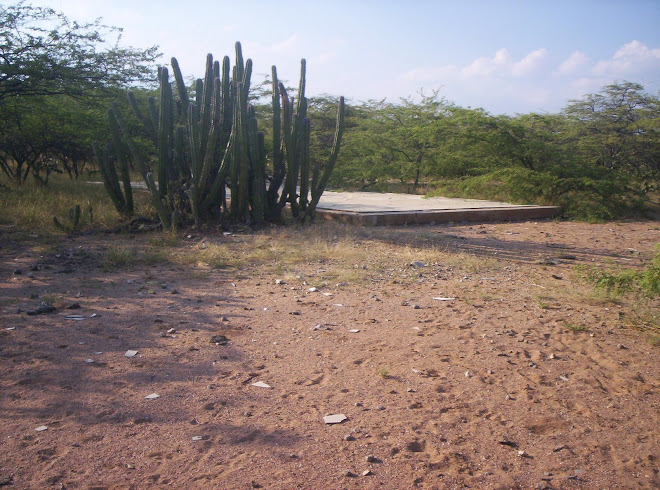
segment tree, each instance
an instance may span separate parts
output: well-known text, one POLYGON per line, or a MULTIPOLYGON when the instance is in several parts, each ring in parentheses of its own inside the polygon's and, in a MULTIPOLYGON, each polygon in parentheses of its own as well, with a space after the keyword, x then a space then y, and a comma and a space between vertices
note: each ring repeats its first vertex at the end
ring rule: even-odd
POLYGON ((72 177, 77 177, 92 158, 91 141, 107 139, 107 107, 113 99, 124 93, 127 87, 151 82, 155 72, 153 63, 159 55, 156 47, 141 50, 119 47, 121 29, 103 25, 100 20, 86 24, 80 24, 51 9, 31 6, 23 2, 10 6, 0 6, 0 169, 19 184, 31 174, 42 183, 46 183, 51 172, 66 172, 72 177))
POLYGON ((589 163, 617 171, 644 181, 652 187, 657 187, 660 176, 660 99, 645 92, 642 85, 630 82, 623 82, 605 86, 600 93, 587 95, 579 100, 574 100, 564 109, 564 113, 573 124, 571 137, 576 141, 580 156, 589 163))
POLYGON ((92 23, 80 24, 49 8, 35 7, 21 2, 14 5, 0 7, 0 102, 11 96, 24 96, 65 95, 76 97, 85 97, 94 89, 99 96, 99 89, 124 86, 140 82, 153 81, 153 63, 159 57, 157 45, 144 50, 127 47, 120 47, 121 29, 103 25, 100 19, 92 23), (108 40, 108 36, 114 36, 114 40, 108 40))
POLYGON ((446 127, 441 123, 451 112, 451 106, 437 96, 437 92, 429 96, 422 95, 419 104, 410 99, 402 99, 398 105, 382 101, 370 101, 365 103, 355 111, 354 123, 356 128, 347 135, 346 152, 353 161, 361 160, 364 172, 356 172, 357 168, 347 162, 343 157, 334 180, 337 184, 345 176, 350 180, 361 179, 361 187, 368 187, 380 181, 397 180, 403 184, 410 183, 416 189, 421 183, 429 168, 435 164, 440 155, 439 151, 446 127))

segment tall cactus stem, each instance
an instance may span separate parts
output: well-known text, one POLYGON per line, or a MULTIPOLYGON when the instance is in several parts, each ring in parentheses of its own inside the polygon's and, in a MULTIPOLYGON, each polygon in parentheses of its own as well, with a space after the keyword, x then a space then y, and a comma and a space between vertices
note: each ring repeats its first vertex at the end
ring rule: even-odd
POLYGON ((313 217, 317 205, 326 187, 337 160, 338 156, 344 129, 345 109, 345 101, 342 95, 338 103, 335 132, 333 146, 330 156, 317 183, 312 188, 312 200, 308 209, 308 214, 313 217))
POLYGON ((181 111, 185 116, 188 110, 188 106, 190 102, 188 93, 187 88, 185 84, 179 64, 176 58, 172 57, 171 62, 172 69, 175 79, 178 94, 181 105, 181 111))

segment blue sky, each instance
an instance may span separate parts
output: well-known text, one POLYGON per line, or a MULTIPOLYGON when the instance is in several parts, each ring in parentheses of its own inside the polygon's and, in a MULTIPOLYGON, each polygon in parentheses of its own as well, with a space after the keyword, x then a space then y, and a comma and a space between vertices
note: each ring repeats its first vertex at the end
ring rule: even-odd
POLYGON ((296 85, 300 58, 307 58, 308 95, 326 94, 343 95, 354 101, 386 98, 394 103, 402 97, 415 97, 422 88, 426 94, 436 89, 443 98, 463 106, 481 107, 493 113, 558 112, 568 100, 599 90, 604 84, 625 80, 642 83, 651 94, 660 92, 660 0, 538 0, 518 1, 480 0, 331 1, 255 0, 214 1, 124 0, 34 0, 32 4, 52 7, 75 20, 91 20, 101 16, 106 23, 124 28, 123 44, 143 47, 158 44, 163 55, 162 64, 176 56, 186 77, 200 76, 209 51, 218 59, 228 53, 233 58, 234 41, 242 42, 244 56, 254 59, 254 82, 260 81, 275 63, 280 77, 296 85))

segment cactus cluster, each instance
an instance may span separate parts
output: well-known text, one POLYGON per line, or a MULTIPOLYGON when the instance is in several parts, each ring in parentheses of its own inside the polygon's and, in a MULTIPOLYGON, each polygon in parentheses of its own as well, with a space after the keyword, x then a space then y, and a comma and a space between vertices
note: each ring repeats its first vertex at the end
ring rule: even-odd
POLYGON ((305 95, 305 60, 301 60, 301 71, 297 100, 289 97, 283 84, 278 81, 276 67, 272 67, 273 98, 272 103, 272 152, 267 156, 264 133, 258 130, 255 110, 249 101, 252 61, 243 59, 240 43, 236 43, 236 60, 230 71, 230 58, 225 55, 222 65, 209 54, 207 58, 205 77, 196 81, 193 101, 189 95, 177 60, 172 58, 171 65, 174 77, 174 89, 167 68, 159 68, 159 100, 150 97, 146 113, 140 109, 133 94, 129 93, 129 103, 135 115, 155 144, 156 152, 155 161, 148 161, 134 141, 126 123, 115 105, 108 111, 113 142, 101 150, 95 148, 106 188, 118 211, 128 217, 134 212, 129 174, 129 156, 145 182, 162 225, 166 228, 176 227, 181 222, 192 221, 198 225, 217 218, 226 218, 249 223, 280 222, 283 208, 289 203, 293 217, 302 221, 311 220, 337 159, 344 125, 344 98, 339 99, 334 145, 328 161, 323 166, 310 156, 310 121, 307 115, 307 99, 305 95))

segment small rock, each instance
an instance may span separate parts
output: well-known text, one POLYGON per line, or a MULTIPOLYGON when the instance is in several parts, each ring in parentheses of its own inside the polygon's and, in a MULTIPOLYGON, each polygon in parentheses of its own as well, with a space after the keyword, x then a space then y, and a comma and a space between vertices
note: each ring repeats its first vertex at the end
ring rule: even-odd
POLYGON ((281 279, 276 279, 275 282, 275 284, 279 285, 283 285, 287 284, 285 280, 281 279))
POLYGON ((192 441, 198 442, 196 441, 202 441, 203 439, 203 437, 201 436, 193 436, 192 439, 192 441))
POLYGON ((213 343, 219 345, 224 345, 228 343, 229 339, 224 335, 213 335, 210 339, 210 343, 213 343))
POLYGON ((618 344, 617 346, 619 349, 626 350, 629 348, 623 344, 618 344))
POLYGON ((261 381, 257 381, 259 382, 252 383, 251 386, 253 386, 263 388, 271 388, 271 386, 261 381))
POLYGON ((21 275, 23 273, 21 269, 15 269, 13 272, 14 275, 21 275))
POLYGON ((137 355, 138 351, 136 350, 127 350, 124 355, 126 357, 131 358, 137 355))
POLYGON ((161 396, 156 393, 152 393, 146 396, 145 395, 145 399, 151 400, 156 399, 160 397, 161 396))
POLYGON ((307 290, 310 292, 318 292, 319 290, 319 289, 315 287, 312 287, 307 290))
POLYGON ((410 263, 410 266, 416 268, 424 268, 425 266, 425 264, 423 262, 419 261, 414 261, 410 263))
POLYGON ((80 309, 81 307, 80 303, 71 303, 73 304, 69 304, 66 308, 71 310, 72 309, 80 309))
POLYGON ((372 472, 370 470, 366 470, 362 472, 362 476, 368 476, 372 475, 372 472))
POLYGON ((377 461, 377 458, 373 455, 368 455, 365 457, 365 461, 369 463, 373 463, 377 461))
POLYGON ((94 363, 94 359, 88 358, 89 359, 85 359, 84 362, 89 364, 94 363))
POLYGON ((57 310, 56 309, 51 303, 42 302, 36 309, 27 311, 27 315, 35 315, 51 313, 57 310))
POLYGON ((344 414, 335 414, 333 415, 328 415, 323 417, 323 421, 327 424, 335 424, 340 423, 348 419, 347 418, 344 414))
POLYGON ((44 425, 35 428, 35 432, 36 431, 40 432, 48 430, 48 427, 44 425))
POLYGON ((473 377, 473 374, 469 371, 467 371, 464 373, 465 377, 469 378, 473 377))
POLYGON ((349 470, 347 470, 343 472, 344 476, 351 478, 353 478, 357 477, 357 474, 354 473, 349 470))
POLYGON ((355 441, 355 437, 351 434, 350 433, 345 435, 344 434, 343 440, 346 441, 355 441))

